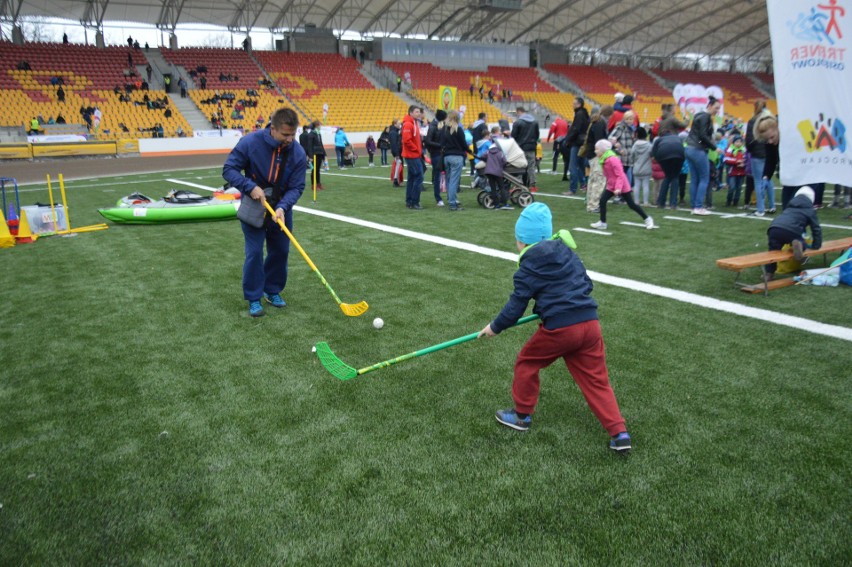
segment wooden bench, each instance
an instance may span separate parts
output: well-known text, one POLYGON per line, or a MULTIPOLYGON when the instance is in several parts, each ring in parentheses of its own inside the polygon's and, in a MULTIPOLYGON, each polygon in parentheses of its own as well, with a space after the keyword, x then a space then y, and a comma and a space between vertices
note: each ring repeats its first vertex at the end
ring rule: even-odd
MULTIPOLYGON (((741 290, 750 293, 763 293, 767 295, 770 290, 791 286, 796 283, 792 277, 764 281, 760 284, 748 285, 740 283, 739 279, 743 271, 749 268, 761 267, 764 274, 766 265, 794 259, 792 251, 768 251, 716 260, 717 267, 738 273, 733 285, 740 286, 741 290)), ((812 257, 822 255, 824 263, 828 264, 828 253, 841 253, 852 246, 852 237, 822 242, 820 250, 807 249, 803 252, 805 257, 812 257)))

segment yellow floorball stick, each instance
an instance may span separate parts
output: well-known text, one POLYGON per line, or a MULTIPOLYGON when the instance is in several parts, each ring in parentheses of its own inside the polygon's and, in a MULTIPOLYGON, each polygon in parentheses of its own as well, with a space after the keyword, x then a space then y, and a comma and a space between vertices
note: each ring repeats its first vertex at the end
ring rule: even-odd
POLYGON ((333 297, 345 315, 352 317, 359 316, 366 312, 369 308, 368 304, 364 301, 354 304, 343 303, 335 292, 303 249, 299 244, 283 222, 279 219, 270 205, 264 199, 263 203, 269 213, 292 242, 313 271, 333 297))

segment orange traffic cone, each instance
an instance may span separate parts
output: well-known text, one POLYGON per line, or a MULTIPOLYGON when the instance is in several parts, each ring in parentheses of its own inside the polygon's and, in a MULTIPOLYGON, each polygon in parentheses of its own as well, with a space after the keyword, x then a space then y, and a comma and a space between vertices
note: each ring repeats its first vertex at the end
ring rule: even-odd
POLYGON ((0 211, 0 248, 7 248, 15 246, 15 239, 11 234, 7 225, 4 217, 2 211, 0 211))
POLYGON ((29 243, 37 241, 37 236, 32 233, 29 226, 27 216, 26 214, 22 214, 20 220, 19 228, 18 229, 18 233, 15 237, 17 243, 29 243))

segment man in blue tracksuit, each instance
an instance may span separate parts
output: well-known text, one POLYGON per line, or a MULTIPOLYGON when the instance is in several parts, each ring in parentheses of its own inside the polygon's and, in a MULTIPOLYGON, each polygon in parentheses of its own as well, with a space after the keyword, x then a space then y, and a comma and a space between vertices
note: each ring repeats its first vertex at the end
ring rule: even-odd
MULTIPOLYGON (((223 169, 223 177, 232 186, 240 190, 244 199, 267 200, 290 231, 293 230, 293 207, 304 191, 306 171, 306 155, 304 149, 294 140, 299 118, 292 109, 283 108, 274 112, 267 128, 245 135, 229 154, 223 169)), ((245 242, 245 259, 242 278, 244 297, 249 303, 249 313, 253 318, 265 315, 261 302, 262 297, 275 308, 287 305, 280 295, 286 284, 290 240, 273 219, 267 215, 262 228, 256 228, 241 221, 245 242), (267 255, 264 260, 264 240, 267 247, 267 255)))

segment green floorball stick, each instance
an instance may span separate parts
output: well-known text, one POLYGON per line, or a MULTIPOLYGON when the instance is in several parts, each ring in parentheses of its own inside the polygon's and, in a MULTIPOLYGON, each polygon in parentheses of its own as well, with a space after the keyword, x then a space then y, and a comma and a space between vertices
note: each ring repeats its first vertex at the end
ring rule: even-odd
MULTIPOLYGON (((317 355, 323 365, 332 375, 341 380, 348 380, 360 375, 392 365, 401 362, 444 349, 478 338, 479 332, 475 332, 470 334, 448 341, 416 351, 363 368, 357 369, 342 362, 331 350, 326 342, 320 342, 315 345, 317 355)), ((539 315, 529 315, 518 320, 513 326, 518 326, 539 319, 539 315)))

